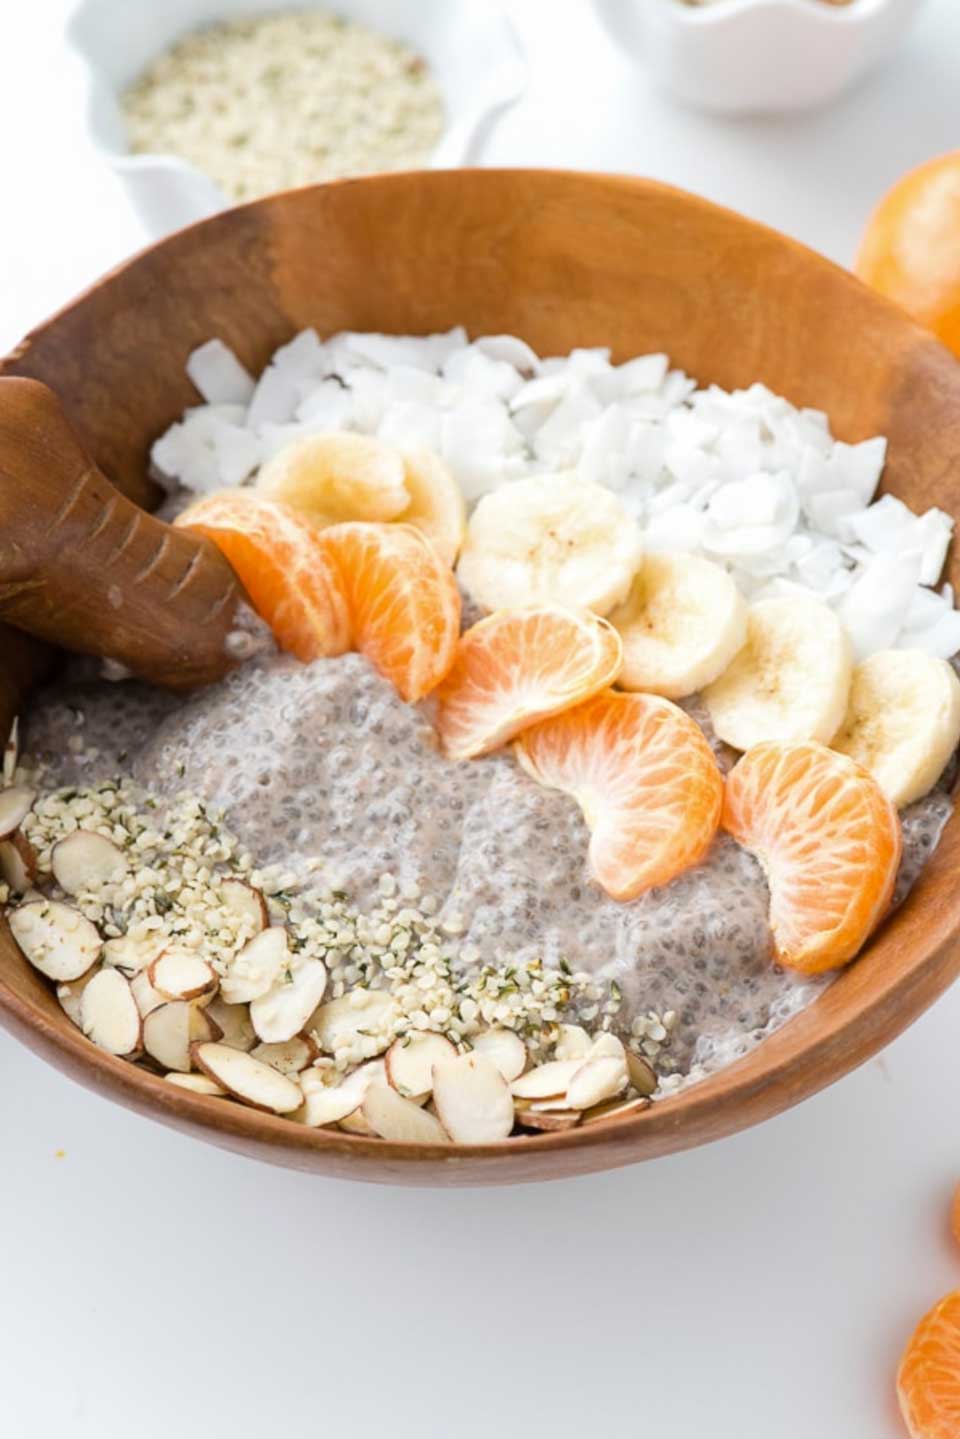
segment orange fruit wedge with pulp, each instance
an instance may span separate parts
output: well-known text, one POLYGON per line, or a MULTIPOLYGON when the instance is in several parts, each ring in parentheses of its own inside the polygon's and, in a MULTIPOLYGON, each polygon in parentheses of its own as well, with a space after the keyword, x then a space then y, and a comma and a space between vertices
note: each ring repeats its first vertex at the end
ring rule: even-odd
POLYGON ((906 1346, 897 1375, 897 1394, 905 1423, 912 1439, 956 1439, 960 1432, 960 1289, 947 1295, 923 1318, 906 1346))
POLYGON ((452 668, 438 690, 436 724, 444 751, 451 759, 468 759, 498 748, 530 724, 571 707, 614 682, 622 665, 622 643, 616 630, 604 620, 551 604, 527 608, 498 610, 461 635, 452 668))
POLYGON ((407 524, 346 522, 316 532, 316 539, 328 564, 334 569, 347 602, 352 646, 360 650, 383 676, 392 681, 405 701, 417 701, 429 693, 443 679, 453 662, 459 633, 461 602, 454 575, 422 532, 407 524))
POLYGON ((873 778, 850 758, 813 741, 793 744, 766 743, 755 746, 742 757, 727 777, 722 823, 725 829, 760 861, 770 886, 770 920, 778 959, 784 965, 812 974, 840 966, 853 959, 889 906, 902 850, 902 836, 897 812, 873 778))
POLYGON ((704 858, 718 827, 723 797, 723 780, 700 726, 672 702, 656 696, 608 690, 522 732, 515 744, 521 766, 539 783, 567 792, 579 802, 590 831, 589 869, 605 891, 617 900, 630 900, 654 886, 665 884, 704 858))
POLYGON ((220 491, 199 501, 177 517, 174 524, 198 530, 216 544, 236 573, 258 615, 270 626, 279 647, 304 662, 344 653, 350 646, 349 616, 337 573, 321 548, 320 536, 313 526, 285 505, 242 491, 220 491))

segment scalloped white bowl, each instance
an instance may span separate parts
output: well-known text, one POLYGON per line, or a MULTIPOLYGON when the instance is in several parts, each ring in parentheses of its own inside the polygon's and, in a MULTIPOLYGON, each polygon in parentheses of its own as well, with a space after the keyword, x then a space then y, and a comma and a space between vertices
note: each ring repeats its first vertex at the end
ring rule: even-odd
MULTIPOLYGON (((78 0, 67 22, 66 39, 86 78, 84 108, 88 137, 120 178, 133 206, 150 233, 158 237, 228 207, 231 203, 210 177, 175 155, 130 153, 120 105, 122 92, 151 61, 189 31, 223 20, 295 8, 299 0, 78 0)), ((451 168, 474 162, 495 119, 521 96, 526 84, 526 65, 515 34, 504 14, 483 0, 353 0, 319 0, 323 8, 409 43, 425 57, 442 91, 446 115, 444 134, 430 161, 430 168, 451 168)))
POLYGON ((594 0, 595 9, 613 39, 631 56, 647 64, 659 83, 689 105, 719 114, 762 114, 815 108, 834 100, 891 54, 924 0, 854 0, 850 5, 836 6, 817 0, 718 0, 702 7, 687 6, 679 0, 594 0))

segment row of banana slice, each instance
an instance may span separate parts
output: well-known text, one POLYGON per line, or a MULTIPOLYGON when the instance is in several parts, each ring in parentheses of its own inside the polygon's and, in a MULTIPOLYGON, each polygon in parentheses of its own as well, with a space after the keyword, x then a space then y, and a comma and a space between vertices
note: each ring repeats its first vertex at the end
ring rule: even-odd
POLYGON ((619 686, 678 700, 702 691, 717 737, 739 751, 764 741, 820 741, 848 754, 872 773, 893 802, 903 807, 931 790, 960 742, 960 681, 950 663, 918 651, 887 650, 854 665, 849 639, 832 609, 816 599, 775 598, 748 605, 723 567, 695 555, 661 552, 644 555, 640 530, 611 490, 566 474, 536 476, 503 485, 479 501, 468 523, 460 487, 444 463, 428 450, 404 453, 375 438, 346 432, 314 435, 289 445, 259 471, 257 488, 325 525, 347 520, 410 523, 423 531, 450 565, 459 557, 458 578, 473 600, 486 610, 551 602, 605 616, 620 633, 625 655, 619 686))

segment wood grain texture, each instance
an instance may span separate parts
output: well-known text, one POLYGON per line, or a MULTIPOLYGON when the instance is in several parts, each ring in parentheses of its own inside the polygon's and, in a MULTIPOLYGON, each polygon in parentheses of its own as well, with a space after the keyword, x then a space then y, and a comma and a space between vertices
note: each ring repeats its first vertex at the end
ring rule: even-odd
MULTIPOLYGON (((828 410, 836 435, 851 442, 881 432, 891 441, 887 485, 918 509, 934 503, 955 514, 960 506, 960 365, 928 335, 846 273, 789 240, 701 200, 647 181, 563 173, 483 170, 376 177, 291 192, 213 218, 159 244, 116 272, 26 340, 0 367, 0 373, 30 375, 54 387, 96 460, 127 493, 145 500, 144 463, 150 441, 194 398, 182 370, 191 347, 217 333, 255 370, 298 327, 423 332, 462 323, 475 333, 518 332, 543 353, 610 344, 617 359, 659 348, 699 380, 736 388, 761 380, 794 402, 828 410)), ((868 1058, 919 1014, 960 973, 960 821, 954 819, 906 904, 817 1002, 743 1060, 685 1093, 620 1123, 472 1148, 425 1150, 299 1127, 218 1099, 189 1094, 93 1049, 60 1013, 50 990, 0 933, 0 1018, 29 1045, 82 1082, 145 1114, 232 1149, 304 1170, 380 1182, 462 1184, 526 1182, 614 1167, 716 1139, 784 1110, 868 1058)), ((0 648, 0 695, 11 690, 11 666, 0 648)), ((960 578, 955 554, 949 577, 960 578)))
POLYGON ((31 378, 0 377, 0 619, 34 636, 77 652, 109 657, 156 684, 185 688, 220 678, 230 666, 226 642, 243 592, 218 548, 193 533, 160 522, 116 488, 103 476, 68 424, 51 388, 31 378))

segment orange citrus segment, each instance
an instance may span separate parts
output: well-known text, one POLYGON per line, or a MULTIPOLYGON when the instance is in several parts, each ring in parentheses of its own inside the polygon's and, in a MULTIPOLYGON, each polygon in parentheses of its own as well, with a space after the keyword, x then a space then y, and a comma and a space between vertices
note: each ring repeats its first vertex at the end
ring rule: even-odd
POLYGON ((618 633, 606 621, 587 614, 580 615, 556 605, 497 611, 468 630, 459 641, 453 666, 437 693, 438 705, 436 723, 444 751, 452 759, 468 759, 499 747, 530 724, 568 708, 613 683, 622 666, 622 646, 618 633))
POLYGON ((815 742, 791 744, 763 743, 746 752, 727 777, 722 826, 743 846, 754 853, 764 868, 770 888, 770 922, 780 963, 807 973, 818 973, 844 964, 853 959, 889 906, 903 845, 897 812, 871 776, 852 760, 815 742))
POLYGON ((718 827, 723 795, 723 781, 705 737, 695 722, 673 703, 657 696, 606 691, 523 732, 516 742, 517 755, 525 770, 539 783, 570 793, 579 803, 591 832, 589 859, 591 871, 604 890, 615 899, 628 900, 657 885, 664 885, 703 858, 718 827))
POLYGON ((452 573, 423 534, 410 525, 349 522, 318 531, 315 539, 337 574, 346 597, 352 641, 382 675, 392 681, 405 701, 417 701, 429 693, 447 673, 454 659, 460 621, 460 596, 452 573))
POLYGON ((897 1375, 897 1394, 905 1423, 912 1439, 956 1439, 960 1432, 960 1289, 947 1295, 923 1318, 906 1346, 897 1375))
POLYGON ((197 530, 211 539, 223 553, 245 589, 253 607, 270 627, 279 647, 305 662, 346 652, 349 646, 349 616, 337 574, 326 558, 315 529, 287 506, 242 491, 222 491, 202 499, 177 517, 175 524, 197 530))

